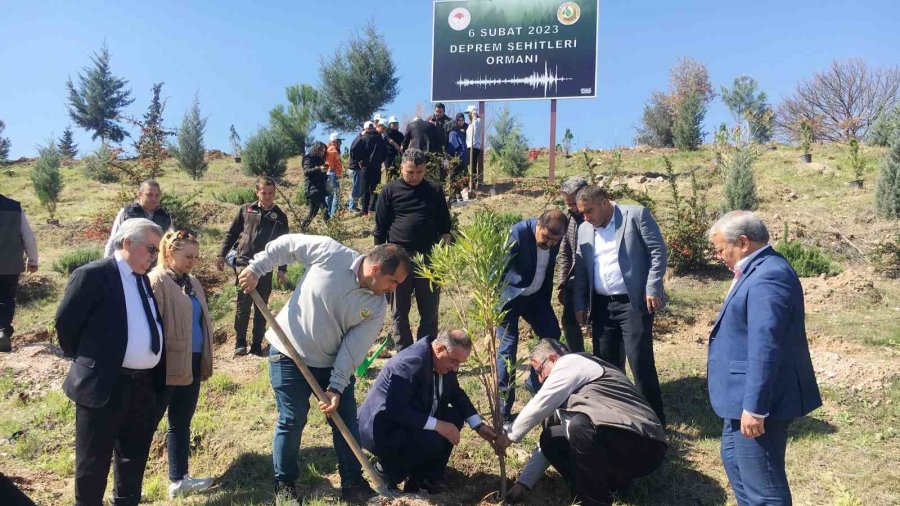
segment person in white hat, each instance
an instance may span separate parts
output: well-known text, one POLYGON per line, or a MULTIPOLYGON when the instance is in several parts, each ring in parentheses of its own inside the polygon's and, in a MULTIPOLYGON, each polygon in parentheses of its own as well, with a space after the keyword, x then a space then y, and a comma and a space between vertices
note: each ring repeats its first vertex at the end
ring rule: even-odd
POLYGON ((357 138, 350 147, 351 167, 361 171, 360 184, 362 191, 362 199, 360 211, 360 216, 366 217, 374 210, 375 198, 374 190, 381 181, 381 169, 387 153, 387 148, 383 138, 376 132, 373 121, 366 121, 363 130, 364 134, 357 138))
POLYGON ((327 189, 330 189, 327 194, 326 199, 326 213, 329 219, 337 214, 340 197, 340 188, 339 181, 342 176, 343 167, 341 157, 341 147, 342 139, 336 131, 329 135, 329 140, 326 153, 325 161, 328 168, 327 175, 327 189))
POLYGON ((401 147, 405 136, 399 130, 399 122, 396 116, 390 116, 387 120, 387 128, 382 135, 387 145, 387 158, 385 162, 385 169, 388 181, 395 179, 400 176, 400 160, 399 156, 402 152, 401 147))
POLYGON ((470 175, 471 179, 474 183, 479 185, 484 183, 484 172, 483 161, 481 157, 482 153, 483 123, 475 105, 469 105, 466 110, 470 120, 469 125, 466 131, 466 143, 470 150, 470 175))

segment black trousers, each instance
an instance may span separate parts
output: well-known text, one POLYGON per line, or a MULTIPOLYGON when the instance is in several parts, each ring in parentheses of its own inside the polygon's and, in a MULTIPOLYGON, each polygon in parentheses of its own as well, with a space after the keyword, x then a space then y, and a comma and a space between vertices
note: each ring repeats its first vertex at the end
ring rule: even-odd
POLYGON ((15 298, 20 274, 13 274, 11 275, 0 275, 0 331, 6 331, 8 335, 12 336, 13 330, 12 323, 15 311, 15 298))
POLYGON ((100 408, 91 408, 76 404, 75 439, 76 460, 75 465, 75 500, 77 506, 98 506, 102 503, 112 456, 114 478, 113 505, 136 505, 140 502, 142 481, 155 425, 154 412, 157 394, 150 373, 136 378, 119 376, 107 404, 100 408))
POLYGON ((35 506, 35 503, 23 492, 7 477, 0 471, 0 504, 7 506, 35 506))
POLYGON ((174 482, 182 480, 183 476, 188 473, 188 462, 190 451, 190 426, 192 418, 195 412, 199 396, 201 382, 200 375, 202 353, 192 353, 192 373, 193 381, 190 385, 176 386, 166 386, 163 392, 157 397, 155 423, 153 427, 157 426, 168 409, 167 451, 169 474, 169 481, 174 482))
POLYGON ((564 425, 555 425, 545 428, 540 437, 540 447, 542 452, 569 485, 576 502, 586 506, 612 505, 612 493, 620 486, 635 478, 646 476, 658 468, 663 461, 667 448, 664 443, 647 438, 627 430, 603 426, 594 426, 587 415, 578 413, 569 421, 568 434, 564 425))
MULTIPOLYGON (((236 347, 247 347, 247 332, 252 306, 254 318, 252 333, 252 347, 261 346, 266 329, 266 321, 261 311, 256 307, 252 300, 251 296, 239 288, 237 296, 234 328, 236 333, 236 347)), ((273 274, 270 272, 260 278, 256 289, 264 301, 268 303, 269 298, 272 290, 272 280, 273 274)))
POLYGON ((484 168, 481 162, 481 149, 472 148, 470 154, 470 159, 472 179, 475 184, 483 184, 484 180, 484 168))
POLYGON ((571 352, 584 352, 584 341, 581 327, 575 319, 574 300, 574 289, 566 288, 563 292, 563 308, 561 322, 566 344, 571 352))
POLYGON ((325 199, 325 195, 317 195, 307 198, 308 210, 308 214, 301 224, 301 230, 305 231, 318 213, 320 209, 323 209, 323 219, 327 222, 329 218, 325 199))
MULTIPOLYGON (((440 481, 444 475, 453 447, 451 443, 435 431, 420 429, 411 430, 407 427, 401 427, 388 422, 382 422, 382 418, 376 418, 373 429, 375 446, 375 454, 391 485, 395 485, 407 479, 419 481, 423 480, 440 481)), ((452 423, 461 430, 464 421, 458 410, 451 405, 437 412, 436 419, 452 423)))
POLYGON ((363 181, 363 189, 361 209, 361 213, 370 213, 375 211, 375 206, 376 200, 375 191, 380 181, 380 172, 379 175, 379 180, 370 180, 367 176, 363 181))
POLYGON ((594 349, 594 355, 616 366, 623 371, 627 359, 637 388, 665 426, 665 422, 661 390, 655 363, 652 338, 653 314, 643 314, 631 304, 627 295, 604 296, 594 293, 592 305, 592 338, 594 349))
POLYGON ((438 319, 440 295, 440 289, 436 285, 432 291, 428 280, 410 273, 402 283, 398 285, 392 296, 392 314, 394 339, 399 351, 413 344, 412 333, 409 318, 413 295, 414 293, 420 318, 420 322, 416 334, 416 340, 426 336, 436 336, 438 331, 438 319))

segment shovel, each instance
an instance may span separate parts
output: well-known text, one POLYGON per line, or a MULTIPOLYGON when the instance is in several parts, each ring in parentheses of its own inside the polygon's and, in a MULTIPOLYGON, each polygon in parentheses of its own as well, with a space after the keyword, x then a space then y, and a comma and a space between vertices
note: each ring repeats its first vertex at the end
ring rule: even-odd
MULTIPOLYGON (((250 292, 250 296, 265 318, 271 329, 275 332, 287 354, 294 362, 313 391, 317 399, 322 402, 329 403, 324 392, 291 343, 284 331, 277 322, 258 292, 255 288, 250 292)), ((394 498, 394 495, 388 488, 367 458, 359 444, 349 431, 348 427, 337 413, 332 413, 330 417, 353 452, 373 484, 376 492, 380 495, 387 498, 394 498)))

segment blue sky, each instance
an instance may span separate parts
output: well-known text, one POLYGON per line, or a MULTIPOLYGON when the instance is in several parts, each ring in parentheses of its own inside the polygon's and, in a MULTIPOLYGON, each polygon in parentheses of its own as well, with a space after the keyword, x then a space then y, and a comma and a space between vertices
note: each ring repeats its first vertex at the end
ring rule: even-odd
MULTIPOLYGON (((139 116, 147 107, 153 82, 164 81, 163 95, 168 98, 165 123, 176 128, 197 91, 203 113, 208 116, 206 147, 229 151, 228 128, 233 123, 244 139, 268 122, 268 110, 284 100, 284 87, 295 82, 317 82, 319 57, 331 54, 355 29, 371 19, 392 45, 400 77, 401 95, 383 112, 411 118, 418 102, 429 106, 430 86, 431 1, 420 0, 215 2, 183 1, 128 2, 0 0, 0 117, 7 125, 4 135, 12 140, 11 158, 35 155, 35 145, 60 134, 71 121, 67 115, 65 82, 89 63, 89 55, 107 41, 115 74, 129 80, 135 101, 126 112, 139 116)), ((743 73, 755 77, 775 105, 797 85, 836 58, 863 57, 873 66, 898 65, 900 2, 888 0, 855 1, 761 0, 754 2, 601 0, 598 56, 598 98, 558 101, 558 136, 567 126, 575 133, 577 145, 604 148, 631 144, 644 102, 654 90, 666 90, 668 70, 680 56, 689 56, 707 64, 716 88, 743 73)), ((547 101, 510 103, 532 145, 547 145, 549 133, 547 101)), ((707 132, 731 117, 719 100, 712 103, 704 125, 707 132)), ((74 128, 82 154, 98 145, 85 131, 74 128)))

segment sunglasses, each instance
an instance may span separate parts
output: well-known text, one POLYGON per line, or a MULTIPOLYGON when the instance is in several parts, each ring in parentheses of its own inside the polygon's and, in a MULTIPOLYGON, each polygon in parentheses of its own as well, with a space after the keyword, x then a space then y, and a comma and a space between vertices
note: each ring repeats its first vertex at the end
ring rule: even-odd
POLYGON ((197 240, 195 234, 185 230, 181 230, 175 233, 175 240, 182 240, 195 241, 197 240))

